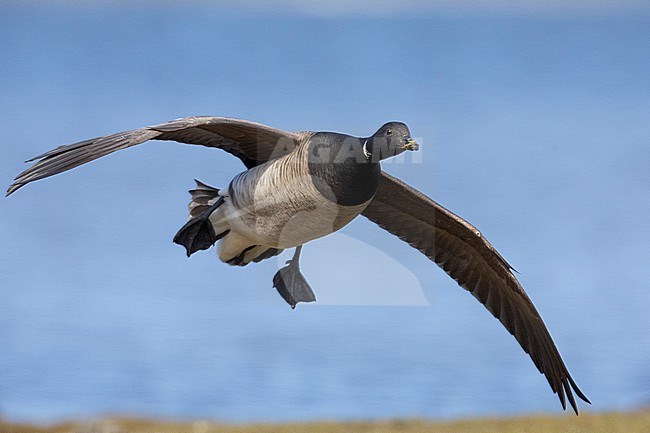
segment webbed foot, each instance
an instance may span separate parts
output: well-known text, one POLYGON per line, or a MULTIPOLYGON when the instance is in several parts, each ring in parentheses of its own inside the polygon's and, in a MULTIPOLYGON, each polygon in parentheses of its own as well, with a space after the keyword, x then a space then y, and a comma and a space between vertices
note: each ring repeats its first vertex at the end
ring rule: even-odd
POLYGON ((297 247, 293 258, 287 262, 287 266, 280 269, 273 278, 273 286, 287 303, 294 309, 297 303, 302 302, 315 302, 316 298, 311 288, 300 271, 299 266, 299 257, 302 246, 297 247))
POLYGON ((196 251, 208 249, 218 240, 227 234, 227 232, 216 234, 208 217, 225 201, 221 196, 217 201, 202 213, 192 218, 178 231, 173 240, 177 244, 184 246, 188 257, 196 251))

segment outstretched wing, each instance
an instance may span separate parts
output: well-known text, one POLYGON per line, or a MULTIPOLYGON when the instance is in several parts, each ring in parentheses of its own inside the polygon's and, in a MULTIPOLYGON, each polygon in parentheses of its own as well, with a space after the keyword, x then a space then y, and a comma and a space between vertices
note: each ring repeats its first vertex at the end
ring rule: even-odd
POLYGON ((249 168, 291 152, 299 143, 301 135, 273 128, 254 122, 230 118, 201 116, 182 118, 161 124, 104 136, 58 147, 26 162, 37 161, 34 165, 18 175, 8 189, 7 196, 27 183, 54 175, 68 170, 114 152, 151 140, 168 140, 222 149, 238 157, 249 168))
POLYGON ((584 401, 590 402, 579 389, 571 377, 547 329, 535 307, 513 274, 511 267, 475 227, 416 190, 386 173, 382 173, 382 178, 376 195, 362 214, 372 221, 417 249, 438 265, 491 312, 517 340, 525 352, 529 354, 539 371, 545 375, 554 393, 558 393, 562 406, 566 409, 565 395, 577 415, 578 411, 573 392, 584 401))

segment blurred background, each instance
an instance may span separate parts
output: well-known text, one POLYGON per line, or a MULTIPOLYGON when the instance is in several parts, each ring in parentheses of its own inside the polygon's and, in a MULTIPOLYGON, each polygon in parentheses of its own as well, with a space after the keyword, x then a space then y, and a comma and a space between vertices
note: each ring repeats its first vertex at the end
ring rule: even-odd
MULTIPOLYGON (((328 130, 368 136, 387 120, 405 121, 423 146, 421 152, 383 167, 476 225, 520 273, 519 278, 543 316, 575 380, 592 401, 591 411, 635 409, 650 403, 650 169, 650 10, 646 1, 501 2, 496 6, 464 0, 451 8, 438 1, 245 2, 0 1, 0 178, 5 186, 26 166, 21 162, 57 145, 191 115, 212 115, 245 118, 289 130, 328 130)), ((272 287, 272 276, 287 256, 242 269, 220 264, 212 250, 186 258, 183 249, 170 240, 184 222, 193 177, 221 188, 244 167, 224 151, 153 141, 24 188, 0 204, 0 415, 9 420, 46 422, 111 414, 240 422, 413 417, 441 418, 562 411, 558 400, 519 345, 485 309, 421 254, 361 217, 334 236, 313 242, 303 252, 302 267, 320 302, 290 309, 272 287)))

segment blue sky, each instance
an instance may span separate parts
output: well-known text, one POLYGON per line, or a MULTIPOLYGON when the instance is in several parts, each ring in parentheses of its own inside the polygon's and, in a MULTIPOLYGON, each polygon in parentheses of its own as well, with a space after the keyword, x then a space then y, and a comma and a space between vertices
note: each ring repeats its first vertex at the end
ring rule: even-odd
MULTIPOLYGON (((383 7, 324 2, 266 4, 261 13, 250 4, 193 2, 189 5, 73 1, 0 3, 0 112, 2 116, 0 172, 6 184, 24 167, 22 161, 57 145, 190 115, 220 115, 244 118, 291 130, 331 130, 366 136, 388 120, 403 120, 423 144, 420 159, 387 164, 385 168, 473 223, 521 273, 520 280, 543 315, 574 376, 598 409, 629 408, 648 403, 650 302, 649 238, 650 38, 648 11, 642 2, 526 2, 526 7, 503 1, 497 9, 467 1, 453 11, 424 2, 385 2, 383 7)), ((0 411, 8 416, 43 419, 128 410, 183 416, 213 416, 212 405, 196 413, 183 409, 180 398, 200 400, 202 376, 182 376, 197 367, 182 360, 188 341, 209 348, 195 356, 205 372, 220 377, 218 355, 245 361, 238 393, 219 409, 218 417, 238 420, 340 417, 447 416, 558 410, 557 402, 515 342, 485 310, 423 256, 365 220, 355 221, 339 235, 305 248, 303 267, 322 304, 289 310, 269 286, 277 261, 242 270, 221 265, 210 251, 188 258, 170 239, 184 221, 186 204, 193 177, 221 187, 243 168, 235 158, 210 149, 154 141, 24 188, 0 204, 0 345, 8 348, 0 378, 6 392, 0 400, 0 411), (348 382, 338 385, 357 397, 353 406, 336 391, 313 379, 294 380, 285 359, 316 359, 328 350, 315 343, 287 344, 287 335, 298 335, 306 343, 314 332, 343 353, 379 358, 383 348, 399 347, 403 355, 392 355, 381 364, 413 374, 377 389, 372 373, 359 386, 371 393, 402 396, 404 403, 358 395, 348 382), (277 400, 278 393, 316 389, 313 404, 301 417, 287 400, 270 412, 251 404, 245 389, 277 400), (120 376, 131 364, 161 374, 143 383, 120 376), (426 308, 353 306, 361 304, 430 304, 426 308), (362 266, 368 256, 380 261, 382 273, 362 266), (242 348, 242 339, 266 342, 258 349, 242 348), (71 376, 69 359, 79 359, 79 377, 71 376), (440 377, 462 378, 467 384, 445 385, 440 377), (102 385, 119 389, 109 396, 96 395, 102 385), (119 382, 138 383, 135 391, 120 391, 119 382), (447 402, 432 403, 424 395, 447 395, 447 402), (254 360, 265 358, 274 366, 267 372, 254 360), (485 358, 481 369, 470 361, 485 358)), ((352 361, 339 360, 336 378, 356 376, 352 361)), ((224 392, 230 382, 214 379, 214 388, 224 392)))

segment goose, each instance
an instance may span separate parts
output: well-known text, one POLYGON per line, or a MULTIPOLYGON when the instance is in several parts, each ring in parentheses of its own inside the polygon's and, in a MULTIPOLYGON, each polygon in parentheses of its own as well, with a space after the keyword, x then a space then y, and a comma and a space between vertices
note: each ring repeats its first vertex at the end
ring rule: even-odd
POLYGON ((254 122, 226 117, 197 116, 176 119, 165 123, 99 137, 55 148, 27 161, 35 163, 16 177, 6 192, 7 197, 26 184, 66 171, 111 153, 152 140, 167 140, 222 149, 240 159, 247 169, 235 176, 225 188, 218 189, 199 181, 190 192, 189 217, 172 240, 184 247, 188 256, 217 244, 217 258, 230 265, 243 266, 276 256, 286 249, 295 248, 293 256, 273 277, 273 286, 293 309, 299 302, 311 302, 317 299, 300 270, 299 258, 304 244, 337 231, 358 216, 362 215, 415 248, 440 267, 463 288, 471 293, 514 337, 558 396, 564 411, 567 399, 577 415, 578 409, 574 393, 585 402, 590 403, 571 377, 540 315, 514 274, 514 270, 474 226, 428 197, 381 169, 381 161, 420 147, 403 122, 387 122, 369 137, 358 137, 332 132, 289 132, 254 122))

